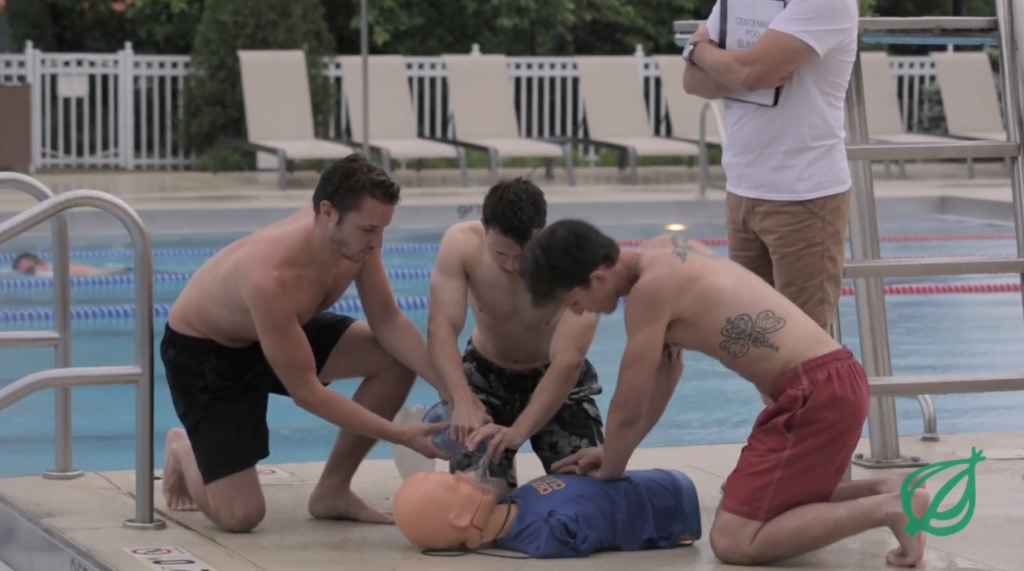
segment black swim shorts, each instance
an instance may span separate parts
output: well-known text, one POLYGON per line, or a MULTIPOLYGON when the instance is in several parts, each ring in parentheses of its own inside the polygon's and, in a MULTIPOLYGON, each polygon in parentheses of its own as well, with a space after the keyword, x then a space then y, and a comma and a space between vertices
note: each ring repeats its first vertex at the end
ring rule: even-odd
MULTIPOLYGON (((174 408, 189 438, 203 481, 207 484, 252 467, 269 456, 269 431, 266 418, 270 393, 288 396, 288 392, 267 361, 258 342, 239 348, 226 347, 212 340, 183 335, 167 324, 160 351, 174 408)), ((317 374, 321 371, 335 347, 355 319, 341 314, 324 312, 317 315, 303 327, 316 362, 317 374)))
MULTIPOLYGON (((548 423, 530 438, 532 448, 539 458, 546 472, 550 474, 552 464, 582 449, 602 445, 604 441, 603 424, 600 412, 593 397, 602 393, 595 368, 587 359, 581 368, 577 383, 563 404, 548 423)), ((511 426, 526 407, 549 366, 520 371, 504 369, 484 357, 470 341, 463 356, 464 371, 473 392, 482 402, 495 423, 504 426, 511 426)), ((518 487, 513 462, 516 450, 506 450, 500 459, 490 466, 490 477, 505 478, 510 487, 518 487)), ((450 471, 462 471, 473 467, 473 455, 468 453, 450 461, 450 471)))

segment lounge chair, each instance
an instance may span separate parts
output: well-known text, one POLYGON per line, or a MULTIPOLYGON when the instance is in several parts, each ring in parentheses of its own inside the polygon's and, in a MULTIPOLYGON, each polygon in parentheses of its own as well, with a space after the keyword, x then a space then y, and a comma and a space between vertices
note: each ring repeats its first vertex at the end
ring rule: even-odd
POLYGON ((274 154, 278 156, 279 189, 287 189, 287 162, 291 160, 335 160, 356 152, 351 146, 316 138, 305 54, 302 50, 238 50, 240 65, 247 132, 246 140, 223 137, 217 141, 217 146, 274 154))
POLYGON ((566 143, 526 138, 520 135, 519 124, 505 56, 496 54, 480 55, 457 55, 445 54, 443 58, 446 68, 449 101, 454 127, 454 138, 436 140, 488 152, 492 181, 497 183, 500 161, 505 158, 547 158, 547 175, 551 178, 554 158, 564 158, 570 186, 575 184, 571 147, 566 143))
MULTIPOLYGON (((468 186, 467 168, 464 149, 459 146, 419 137, 416 119, 414 115, 405 60, 402 55, 377 55, 369 57, 369 94, 370 98, 369 147, 381 153, 383 166, 386 171, 391 171, 391 159, 427 159, 434 158, 457 159, 460 165, 462 186, 468 186)), ((343 88, 346 96, 351 138, 345 142, 359 148, 364 140, 363 125, 363 93, 362 58, 358 56, 340 57, 343 73, 343 88)))
POLYGON ((701 150, 697 144, 673 138, 655 136, 650 125, 639 66, 636 56, 576 56, 576 61, 587 126, 587 137, 573 137, 577 142, 618 150, 624 159, 622 163, 629 166, 634 184, 639 184, 636 162, 637 156, 700 156, 701 150))
MULTIPOLYGON (((945 144, 956 142, 955 138, 923 133, 908 133, 904 128, 896 88, 887 53, 883 51, 860 52, 860 58, 864 88, 864 101, 867 118, 868 135, 869 141, 902 144, 945 144)), ((900 159, 899 164, 901 176, 905 175, 905 163, 900 159)), ((890 168, 886 160, 886 170, 890 168)))
POLYGON ((701 173, 701 189, 706 188, 708 177, 708 163, 707 146, 723 147, 725 143, 725 112, 721 100, 710 101, 686 92, 683 86, 683 79, 686 63, 680 55, 655 56, 661 80, 661 93, 671 125, 672 138, 697 143, 700 149, 701 173), (705 116, 705 131, 702 138, 700 125, 702 112, 705 116), (706 105, 708 111, 702 111, 706 105))
POLYGON ((934 61, 938 86, 941 95, 948 133, 952 136, 970 139, 1002 142, 1008 140, 994 78, 988 55, 984 52, 974 51, 970 52, 934 52, 930 55, 934 61))

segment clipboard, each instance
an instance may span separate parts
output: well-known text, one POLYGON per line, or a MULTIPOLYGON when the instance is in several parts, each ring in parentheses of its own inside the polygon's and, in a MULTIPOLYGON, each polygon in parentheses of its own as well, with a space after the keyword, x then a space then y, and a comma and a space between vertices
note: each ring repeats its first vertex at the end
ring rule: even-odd
MULTIPOLYGON (((786 6, 789 0, 721 0, 720 4, 719 39, 718 43, 721 48, 730 51, 742 51, 751 47, 786 6)), ((766 107, 777 107, 781 94, 782 86, 756 91, 739 91, 728 94, 722 98, 766 107)))

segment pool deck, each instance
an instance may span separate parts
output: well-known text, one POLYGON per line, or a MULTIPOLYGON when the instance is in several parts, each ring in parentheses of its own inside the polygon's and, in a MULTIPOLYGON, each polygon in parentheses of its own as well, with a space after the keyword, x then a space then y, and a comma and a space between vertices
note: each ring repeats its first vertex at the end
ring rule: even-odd
MULTIPOLYGON (((693 546, 666 551, 600 554, 587 559, 551 561, 497 559, 475 556, 444 558, 422 556, 391 527, 311 520, 305 512, 306 499, 322 469, 322 463, 285 464, 263 481, 268 507, 267 519, 252 534, 220 534, 198 513, 166 512, 159 486, 155 505, 169 526, 163 531, 125 530, 121 523, 134 515, 134 474, 130 472, 89 473, 73 481, 54 481, 35 476, 0 479, 0 496, 78 547, 97 562, 115 571, 176 568, 150 566, 131 556, 125 549, 179 547, 208 565, 186 567, 213 571, 379 569, 415 571, 476 569, 511 570, 553 569, 599 571, 624 569, 740 569, 718 564, 706 540, 720 496, 717 490, 735 464, 741 445, 638 449, 629 468, 678 468, 691 476, 699 489, 705 538, 693 546)), ((944 435, 939 443, 901 438, 902 452, 933 462, 970 456, 972 446, 985 450, 989 459, 977 466, 977 509, 968 528, 950 537, 930 537, 924 568, 932 570, 1020 570, 1020 531, 1024 526, 1024 433, 944 435)), ((57 192, 83 188, 109 191, 140 211, 149 229, 156 214, 266 210, 249 224, 259 226, 286 210, 306 204, 317 179, 315 172, 293 173, 288 191, 277 190, 275 173, 80 172, 38 174, 37 178, 57 192)), ((722 210, 721 175, 713 170, 713 186, 703 201, 697 192, 697 169, 642 168, 643 185, 631 186, 616 169, 578 169, 579 186, 569 187, 558 169, 555 181, 544 181, 541 171, 533 173, 552 206, 551 219, 601 206, 613 212, 628 205, 647 204, 647 210, 634 210, 636 218, 647 216, 667 203, 687 208, 704 203, 710 212, 722 210)), ((907 165, 907 177, 886 179, 881 165, 875 165, 875 196, 897 207, 906 198, 905 213, 926 200, 933 211, 1012 221, 1010 184, 1001 163, 976 165, 976 178, 968 179, 963 164, 907 165)), ((447 213, 432 223, 479 215, 473 212, 453 214, 451 210, 479 204, 489 184, 486 173, 474 173, 470 188, 459 188, 455 171, 420 173, 401 171, 395 174, 404 187, 400 211, 445 206, 447 213)), ((812 554, 775 566, 779 569, 868 570, 885 569, 885 553, 897 544, 887 529, 869 531, 812 554)), ((357 493, 386 508, 401 482, 391 460, 364 462, 354 485, 357 493)), ((4 197, 0 221, 34 204, 30 199, 16 195, 4 197)), ((541 474, 540 464, 532 454, 522 454, 519 463, 520 482, 541 474)), ((929 490, 938 490, 953 474, 941 473, 928 482, 929 490)), ((854 480, 887 473, 853 467, 854 480)), ((947 508, 957 502, 962 485, 942 505, 947 508)), ((528 173, 503 168, 502 177, 528 173)), ((870 451, 865 439, 858 452, 870 451)))
MULTIPOLYGON (((738 459, 740 445, 638 449, 630 463, 630 469, 669 468, 682 470, 694 480, 700 495, 704 539, 691 546, 671 550, 598 554, 585 559, 550 561, 500 559, 475 555, 452 558, 427 557, 406 542, 394 527, 313 520, 305 513, 306 500, 322 468, 322 463, 276 465, 279 473, 262 481, 267 501, 267 518, 253 533, 237 535, 218 532, 197 512, 167 512, 158 488, 156 506, 169 527, 158 532, 123 529, 121 521, 134 515, 133 472, 92 473, 70 482, 49 481, 36 476, 0 480, 0 494, 115 571, 140 571, 147 567, 127 553, 124 548, 179 547, 205 562, 210 571, 320 571, 352 569, 427 571, 440 568, 449 571, 486 569, 524 571, 546 569, 593 571, 632 569, 740 569, 716 563, 707 536, 720 498, 718 489, 738 459)), ((928 443, 910 437, 901 439, 902 451, 934 462, 969 457, 973 446, 984 450, 989 458, 977 465, 977 499, 974 517, 964 530, 949 537, 928 536, 925 570, 1020 570, 1020 531, 1024 525, 1024 453, 1021 434, 944 435, 941 441, 928 443), (997 459, 1009 455, 1023 459, 997 459)), ((813 553, 771 567, 776 569, 885 570, 885 554, 897 544, 888 529, 871 530, 813 553)), ((357 473, 354 490, 376 505, 387 508, 401 481, 391 460, 367 461, 357 473)), ((518 462, 520 482, 541 475, 540 464, 532 454, 522 454, 518 462)), ((934 493, 959 470, 953 469, 929 479, 926 486, 934 493)), ((959 500, 963 483, 941 504, 946 510, 959 500)), ((854 468, 855 480, 887 473, 854 468)), ((866 440, 858 451, 869 452, 866 440)))
MULTIPOLYGON (((276 189, 276 172, 230 172, 214 174, 205 172, 145 171, 119 172, 83 171, 42 173, 34 176, 56 192, 85 188, 105 191, 120 197, 137 209, 297 207, 307 203, 318 179, 317 173, 308 171, 291 173, 288 190, 276 189)), ((641 167, 641 185, 631 185, 618 169, 603 167, 577 168, 577 186, 569 186, 562 171, 556 169, 554 180, 546 180, 541 171, 526 169, 502 169, 501 177, 531 176, 554 203, 661 201, 667 200, 686 201, 699 200, 696 167, 641 167)), ((883 165, 873 165, 875 194, 880 197, 908 196, 912 197, 953 196, 1003 202, 1011 201, 1009 178, 1001 163, 980 163, 975 165, 975 178, 968 180, 966 167, 961 164, 907 164, 905 177, 899 177, 894 166, 892 178, 885 178, 883 165)), ((491 183, 485 173, 471 171, 470 187, 457 186, 457 171, 440 170, 420 173, 400 170, 393 175, 403 186, 402 205, 454 204, 481 200, 491 183)), ((721 170, 714 166, 711 170, 711 185, 705 197, 710 200, 723 200, 721 170)), ((5 197, 1 211, 14 211, 32 206, 32 200, 22 196, 5 197)))

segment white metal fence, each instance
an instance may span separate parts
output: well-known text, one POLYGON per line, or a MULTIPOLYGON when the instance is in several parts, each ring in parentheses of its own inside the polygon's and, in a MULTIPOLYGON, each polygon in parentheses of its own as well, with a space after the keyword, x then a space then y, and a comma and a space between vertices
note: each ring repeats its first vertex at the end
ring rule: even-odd
MULTIPOLYGON (((183 142, 182 121, 184 113, 182 90, 190 65, 189 56, 135 55, 130 44, 115 54, 43 53, 28 44, 24 53, 0 54, 0 84, 30 84, 33 98, 33 169, 106 167, 130 169, 192 169, 196 158, 183 142)), ((573 57, 508 57, 509 72, 515 87, 521 134, 527 137, 570 135, 584 119, 576 78, 577 74, 573 57)), ((422 136, 444 137, 449 135, 444 63, 440 57, 406 57, 416 117, 422 136)), ((905 130, 920 131, 928 103, 921 93, 936 80, 931 57, 893 56, 889 59, 897 82, 905 130)), ((642 66, 651 124, 657 134, 670 134, 660 93, 657 66, 638 46, 636 54, 638 65, 642 66)), ((346 134, 347 115, 345 97, 340 98, 339 110, 331 125, 332 137, 346 134)), ((340 90, 343 76, 339 59, 327 58, 323 69, 340 90)))

